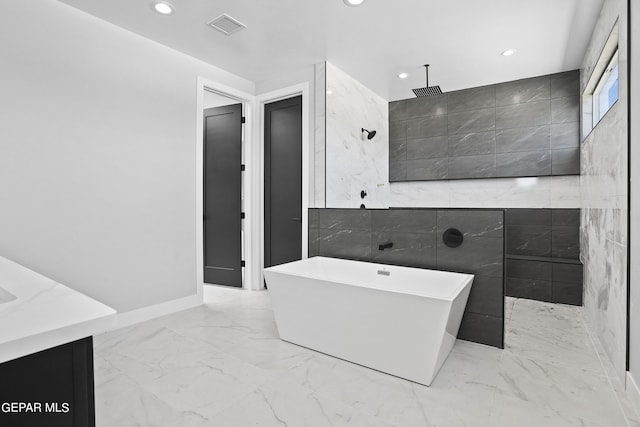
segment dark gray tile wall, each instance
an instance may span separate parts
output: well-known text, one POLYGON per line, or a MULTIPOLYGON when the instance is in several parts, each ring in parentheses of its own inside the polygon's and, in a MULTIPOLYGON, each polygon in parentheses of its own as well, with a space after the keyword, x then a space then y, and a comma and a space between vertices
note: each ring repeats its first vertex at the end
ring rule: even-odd
POLYGON ((364 210, 348 209, 309 209, 309 257, 317 255, 416 267, 470 273, 476 275, 459 333, 458 338, 503 348, 504 292, 504 210, 419 209, 364 210), (453 249, 443 244, 442 237, 445 230, 453 227, 463 232, 464 242, 460 247, 453 249), (392 249, 379 250, 378 245, 393 241, 392 249))
POLYGON ((507 259, 507 295, 517 297, 537 300, 542 301, 550 301, 552 292, 552 269, 553 263, 550 262, 507 259))
POLYGON ((405 181, 580 174, 579 137, 579 70, 567 72, 452 92, 438 96, 408 99, 389 103, 390 137, 389 178, 391 182, 405 181))
POLYGON ((582 305, 583 284, 583 273, 579 258, 580 209, 507 209, 505 214, 506 220, 506 295, 543 301, 578 305, 582 305))

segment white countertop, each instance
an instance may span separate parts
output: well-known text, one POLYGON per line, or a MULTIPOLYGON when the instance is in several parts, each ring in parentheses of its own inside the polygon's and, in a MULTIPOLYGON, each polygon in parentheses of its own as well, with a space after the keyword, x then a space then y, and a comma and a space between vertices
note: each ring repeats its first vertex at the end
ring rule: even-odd
POLYGON ((116 311, 109 307, 82 294, 0 256, 0 363, 106 331, 116 325, 116 311))

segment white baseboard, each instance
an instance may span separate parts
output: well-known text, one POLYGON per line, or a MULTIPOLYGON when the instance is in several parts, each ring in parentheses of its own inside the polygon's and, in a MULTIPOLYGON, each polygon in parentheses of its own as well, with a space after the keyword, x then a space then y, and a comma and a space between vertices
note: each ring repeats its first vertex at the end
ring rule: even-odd
POLYGON ((203 304, 203 299, 202 294, 198 295, 193 295, 165 302, 151 306, 117 314, 117 325, 112 329, 118 329, 166 315, 191 308, 199 306, 203 304))
POLYGON ((629 371, 627 371, 626 374, 625 388, 627 396, 633 405, 635 410, 637 414, 640 414, 640 389, 637 383, 629 371))

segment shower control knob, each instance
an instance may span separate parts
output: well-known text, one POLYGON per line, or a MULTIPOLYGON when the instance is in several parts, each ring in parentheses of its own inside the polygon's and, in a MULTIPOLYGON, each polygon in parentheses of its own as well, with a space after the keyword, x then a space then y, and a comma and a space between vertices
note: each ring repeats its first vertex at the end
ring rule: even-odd
POLYGON ((362 199, 364 199, 367 195, 367 194, 366 190, 362 190, 360 193, 361 200, 362 199))
POLYGON ((457 229, 453 228, 448 228, 443 234, 442 240, 447 247, 452 248, 456 248, 463 244, 464 237, 463 233, 457 229))

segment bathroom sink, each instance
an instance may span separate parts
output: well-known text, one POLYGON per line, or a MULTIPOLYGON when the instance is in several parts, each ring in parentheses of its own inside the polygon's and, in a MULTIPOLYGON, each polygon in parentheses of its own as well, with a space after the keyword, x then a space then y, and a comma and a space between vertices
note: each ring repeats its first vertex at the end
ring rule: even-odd
POLYGON ((1 287, 0 288, 0 304, 10 302, 16 299, 16 296, 15 296, 1 287))

